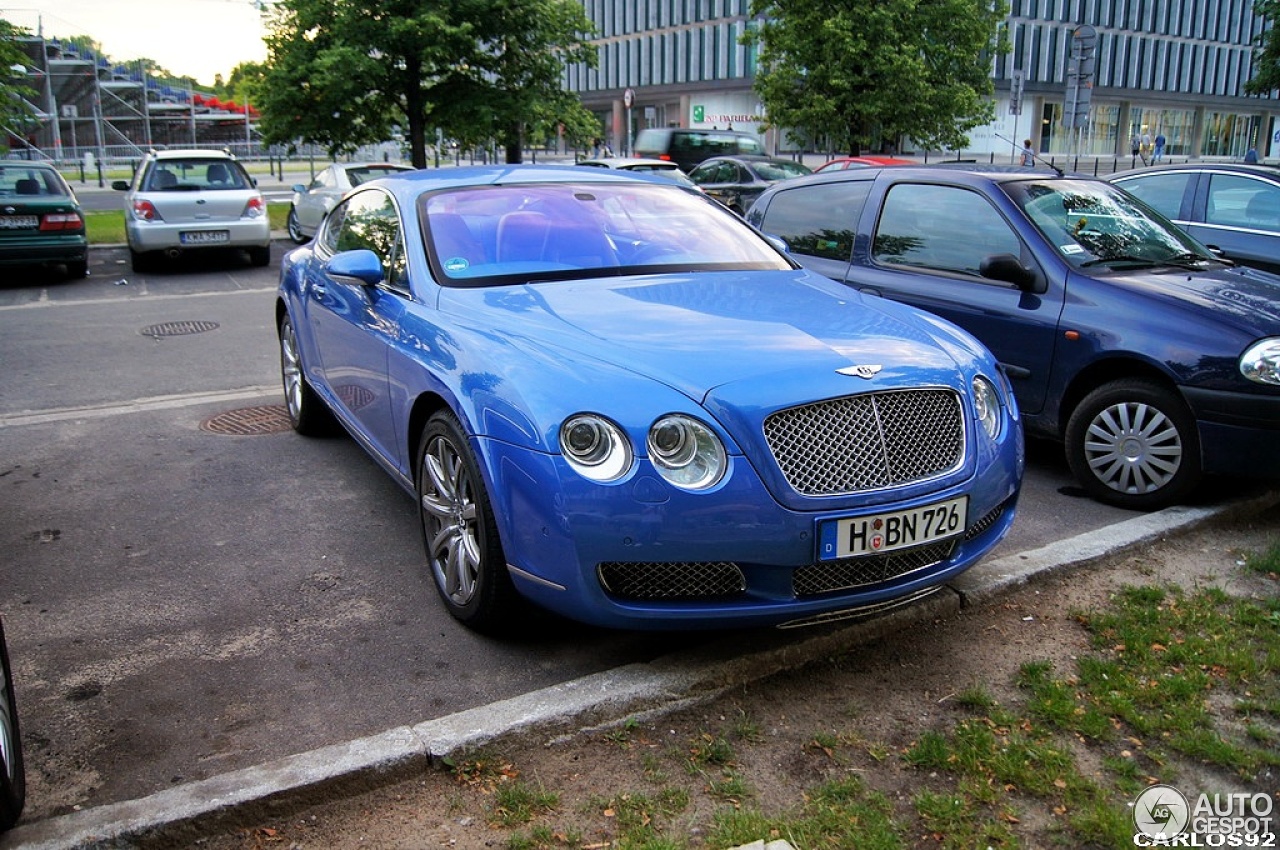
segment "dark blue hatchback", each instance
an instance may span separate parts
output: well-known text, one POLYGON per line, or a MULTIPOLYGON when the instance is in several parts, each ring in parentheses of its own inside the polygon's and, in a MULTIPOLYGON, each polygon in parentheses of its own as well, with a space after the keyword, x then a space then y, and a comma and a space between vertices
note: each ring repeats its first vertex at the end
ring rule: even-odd
POLYGON ((1280 478, 1280 276, 1230 265, 1132 196, 1102 180, 1027 169, 974 170, 944 167, 898 167, 816 174, 766 190, 747 215, 749 223, 787 243, 794 259, 860 290, 925 308, 966 328, 994 351, 1014 386, 1027 432, 1062 440, 1075 477, 1097 499, 1124 507, 1153 510, 1188 498, 1205 473, 1280 478))

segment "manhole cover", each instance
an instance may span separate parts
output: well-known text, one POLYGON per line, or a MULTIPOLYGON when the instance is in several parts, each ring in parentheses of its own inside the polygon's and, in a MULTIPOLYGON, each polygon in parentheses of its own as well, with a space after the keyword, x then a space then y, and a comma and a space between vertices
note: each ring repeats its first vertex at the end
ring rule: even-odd
POLYGON ((210 321, 178 321, 158 324, 146 327, 141 330, 142 335, 154 338, 183 335, 195 334, 213 330, 219 327, 218 323, 210 321))
POLYGON ((211 433, 240 436, 250 436, 283 432, 293 428, 286 407, 282 405, 271 405, 231 410, 216 415, 201 423, 200 428, 211 433))

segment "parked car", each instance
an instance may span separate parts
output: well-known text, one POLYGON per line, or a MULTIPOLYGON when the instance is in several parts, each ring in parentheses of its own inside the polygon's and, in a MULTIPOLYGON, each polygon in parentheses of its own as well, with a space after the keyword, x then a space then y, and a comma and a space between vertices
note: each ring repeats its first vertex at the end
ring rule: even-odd
POLYGON ((1205 473, 1280 478, 1280 278, 1257 270, 1228 267, 1202 245, 1118 189, 1102 180, 1012 168, 893 167, 817 174, 767 190, 748 213, 748 222, 786 242, 796 260, 856 289, 927 309, 969 330, 993 350, 1013 384, 1027 431, 1064 441, 1068 461, 1079 483, 1097 499, 1127 508, 1152 510, 1188 499, 1205 473))
POLYGON ((69 278, 83 278, 87 273, 88 246, 83 211, 73 191, 59 172, 49 164, 32 161, 0 161, 0 266, 40 266, 63 265, 69 278))
POLYGON ((308 184, 296 184, 291 187, 293 195, 286 221, 287 230, 291 239, 301 245, 313 237, 322 219, 345 194, 353 188, 371 180, 397 172, 412 170, 412 166, 380 162, 358 162, 354 163, 335 163, 324 169, 308 184))
POLYGON ((730 130, 683 128, 648 128, 640 131, 635 138, 633 150, 637 157, 662 159, 673 162, 687 174, 695 166, 712 156, 735 155, 765 155, 766 151, 758 136, 753 133, 730 130))
POLYGON ((607 157, 603 158, 583 160, 577 163, 581 166, 606 168, 658 176, 686 186, 698 188, 674 162, 656 159, 627 157, 607 157))
POLYGON ((690 172, 689 178, 707 194, 741 216, 765 189, 779 181, 812 173, 808 167, 795 161, 761 156, 740 156, 736 157, 716 157, 705 161, 690 172))
POLYGON ((25 776, 22 746, 10 663, 2 621, 0 621, 0 694, 0 831, 7 830, 17 822, 23 809, 25 800, 25 776))
POLYGON ((1138 197, 1203 243, 1235 262, 1280 273, 1280 169, 1271 166, 1201 162, 1157 166, 1115 173, 1107 179, 1138 197))
POLYGON ((134 272, 153 271, 160 257, 174 258, 186 252, 229 248, 245 250, 254 266, 267 266, 270 261, 270 229, 265 201, 254 180, 231 155, 220 151, 199 149, 151 151, 144 158, 131 181, 115 181, 112 188, 125 191, 126 235, 134 272))
POLYGON ((815 173, 837 170, 894 165, 917 165, 913 160, 904 159, 886 156, 856 156, 833 159, 814 169, 815 173))
POLYGON ((657 178, 616 171, 529 165, 415 171, 358 188, 329 214, 314 241, 284 257, 275 311, 287 408, 298 433, 323 432, 334 417, 419 504, 429 573, 449 614, 477 630, 501 630, 522 598, 585 623, 627 628, 697 628, 806 624, 868 613, 914 600, 972 565, 1004 535, 1013 519, 1024 459, 1016 408, 993 357, 967 333, 915 309, 856 294, 793 263, 767 240, 704 195, 657 178))

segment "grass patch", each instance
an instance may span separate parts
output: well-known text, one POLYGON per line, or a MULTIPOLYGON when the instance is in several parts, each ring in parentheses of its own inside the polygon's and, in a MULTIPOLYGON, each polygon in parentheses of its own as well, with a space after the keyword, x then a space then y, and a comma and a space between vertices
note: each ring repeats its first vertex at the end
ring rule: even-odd
POLYGON ((86 227, 86 233, 89 244, 117 244, 125 242, 124 212, 120 210, 110 211, 85 211, 86 227))

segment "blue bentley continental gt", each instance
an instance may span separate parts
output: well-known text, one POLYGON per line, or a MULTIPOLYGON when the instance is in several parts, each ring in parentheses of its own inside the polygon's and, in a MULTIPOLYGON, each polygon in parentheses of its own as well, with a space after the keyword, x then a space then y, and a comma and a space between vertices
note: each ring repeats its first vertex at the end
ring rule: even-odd
POLYGON ((1009 385, 990 353, 969 334, 924 311, 857 292, 800 266, 742 220, 699 192, 656 178, 610 170, 554 166, 498 166, 398 173, 354 188, 325 218, 314 241, 284 257, 276 313, 287 408, 299 434, 323 432, 335 419, 418 501, 429 571, 449 613, 477 631, 501 631, 525 599, 578 621, 617 628, 700 628, 801 625, 872 613, 920 599, 974 564, 1004 536, 1013 521, 1023 466, 1023 437, 1009 385))

